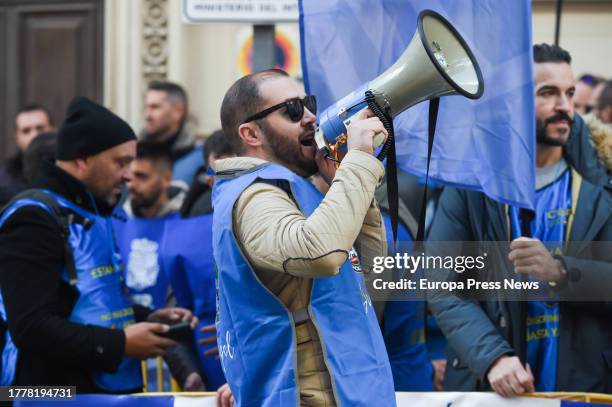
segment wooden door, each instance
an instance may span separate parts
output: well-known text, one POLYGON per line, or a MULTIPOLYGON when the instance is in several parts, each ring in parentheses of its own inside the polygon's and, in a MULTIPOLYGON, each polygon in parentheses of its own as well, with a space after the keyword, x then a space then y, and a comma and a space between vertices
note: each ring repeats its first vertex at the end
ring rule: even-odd
POLYGON ((45 105, 50 111, 57 127, 62 122, 67 104, 73 96, 80 94, 102 103, 103 82, 103 0, 66 0, 60 1, 44 0, 0 0, 0 95, 0 158, 6 158, 14 153, 14 117, 18 108, 26 103, 35 102, 45 105))

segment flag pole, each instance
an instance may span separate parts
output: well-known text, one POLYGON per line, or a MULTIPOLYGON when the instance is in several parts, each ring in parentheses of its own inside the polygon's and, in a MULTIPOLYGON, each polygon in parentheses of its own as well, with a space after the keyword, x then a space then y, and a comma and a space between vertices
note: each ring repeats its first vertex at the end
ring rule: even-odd
POLYGON ((562 7, 563 0, 557 0, 556 3, 556 14, 555 35, 554 45, 559 45, 560 30, 562 7))
POLYGON ((275 64, 275 25, 271 24, 259 25, 253 25, 253 34, 254 40, 253 40, 252 63, 252 72, 256 72, 267 69, 273 68, 275 64))

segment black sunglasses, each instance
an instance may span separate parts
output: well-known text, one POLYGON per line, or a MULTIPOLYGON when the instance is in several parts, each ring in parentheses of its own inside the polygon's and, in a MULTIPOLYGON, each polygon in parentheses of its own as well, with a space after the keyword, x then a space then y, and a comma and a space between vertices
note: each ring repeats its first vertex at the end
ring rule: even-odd
POLYGON ((304 114, 304 106, 313 114, 316 114, 317 109, 316 98, 314 95, 308 95, 302 99, 296 98, 291 99, 268 108, 247 118, 243 122, 243 124, 256 120, 262 119, 271 113, 281 108, 286 107, 287 111, 287 115, 291 121, 296 122, 300 121, 304 114))

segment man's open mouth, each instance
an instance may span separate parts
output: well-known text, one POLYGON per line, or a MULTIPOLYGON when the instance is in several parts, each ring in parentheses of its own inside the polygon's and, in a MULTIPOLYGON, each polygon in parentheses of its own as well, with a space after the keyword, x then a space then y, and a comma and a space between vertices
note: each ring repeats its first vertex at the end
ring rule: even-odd
POLYGON ((300 140, 300 144, 307 147, 311 147, 315 145, 314 139, 314 135, 309 135, 304 137, 300 140))
POLYGON ((571 127, 571 125, 568 121, 564 119, 560 119, 560 120, 553 121, 548 124, 554 124, 556 125, 561 124, 565 124, 569 127, 571 127))
POLYGON ((308 147, 310 147, 314 146, 314 138, 310 138, 308 139, 304 139, 300 141, 301 145, 308 147))

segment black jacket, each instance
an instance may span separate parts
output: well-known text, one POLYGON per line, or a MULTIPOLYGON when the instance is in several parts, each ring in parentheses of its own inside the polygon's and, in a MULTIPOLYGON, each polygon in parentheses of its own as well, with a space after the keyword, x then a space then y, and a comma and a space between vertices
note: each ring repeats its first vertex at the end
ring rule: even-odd
POLYGON ((209 186, 206 179, 207 177, 206 171, 208 166, 204 165, 198 169, 190 186, 180 211, 182 218, 186 218, 199 216, 211 213, 213 212, 212 201, 212 190, 209 186))
MULTIPOLYGON (((557 384, 558 391, 612 392, 612 265, 612 253, 599 254, 597 258, 606 261, 596 262, 583 259, 590 257, 585 244, 569 245, 569 252, 564 258, 567 270, 580 273, 578 280, 569 282, 563 290, 591 290, 595 288, 610 293, 607 302, 560 302, 560 315, 557 384)), ((486 375, 493 362, 503 354, 515 354, 525 360, 525 302, 485 302, 447 297, 431 300, 429 305, 448 341, 448 359, 444 387, 449 391, 490 390, 486 375)), ((430 234, 430 239, 436 241, 507 241, 510 235, 507 214, 507 206, 491 200, 480 193, 446 188, 443 193, 430 234)), ((575 216, 570 236, 570 242, 612 241, 612 202, 609 191, 582 180, 575 209, 575 216)))
POLYGON ((20 153, 8 159, 4 162, 0 163, 0 207, 4 206, 16 194, 22 191, 26 188, 26 182, 23 173, 23 155, 20 153))
MULTIPOLYGON (((124 353, 125 336, 123 331, 69 322, 69 317, 78 295, 76 291, 61 279, 61 273, 64 268, 64 256, 63 241, 56 221, 44 210, 34 207, 24 207, 15 212, 4 224, 0 230, 0 286, 7 311, 8 329, 19 351, 19 355, 14 385, 76 386, 79 393, 101 392, 90 379, 90 373, 95 370, 112 372, 117 369, 124 353)), ((48 189, 64 197, 85 209, 92 211, 92 199, 82 183, 51 163, 45 163, 39 187, 48 189)), ((100 214, 109 215, 114 209, 102 202, 95 201, 100 214)))

